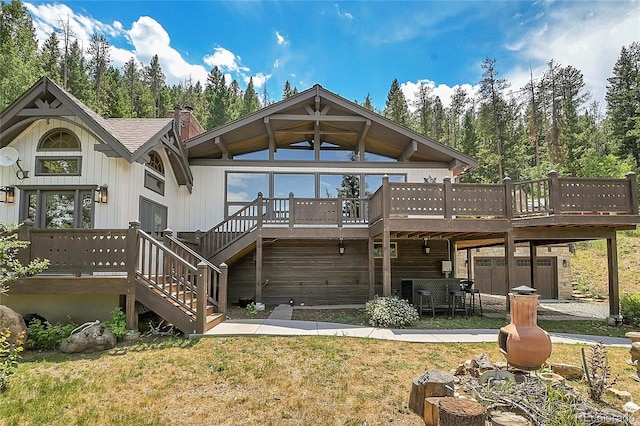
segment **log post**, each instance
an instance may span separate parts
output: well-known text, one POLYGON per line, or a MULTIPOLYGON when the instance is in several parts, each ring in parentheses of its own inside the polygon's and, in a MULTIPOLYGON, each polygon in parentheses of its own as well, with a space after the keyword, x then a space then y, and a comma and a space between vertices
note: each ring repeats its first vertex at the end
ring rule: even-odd
POLYGON ((440 399, 439 406, 439 426, 485 426, 487 415, 486 410, 481 404, 473 400, 452 397, 440 399))
POLYGON ((452 374, 439 370, 433 369, 413 379, 412 387, 410 395, 409 407, 412 411, 421 416, 424 416, 424 408, 425 398, 430 397, 446 397, 454 395, 454 378, 452 374))

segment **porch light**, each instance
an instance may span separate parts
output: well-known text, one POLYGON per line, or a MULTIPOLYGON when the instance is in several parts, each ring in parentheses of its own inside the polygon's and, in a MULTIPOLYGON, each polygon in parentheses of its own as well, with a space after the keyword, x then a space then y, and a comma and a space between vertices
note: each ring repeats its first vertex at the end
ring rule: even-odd
POLYGON ((429 254, 431 249, 428 243, 428 239, 425 238, 424 241, 423 245, 423 249, 425 254, 429 254))
POLYGON ((339 254, 342 255, 345 253, 345 248, 342 238, 339 243, 339 254))
POLYGON ((5 203, 10 204, 14 203, 15 199, 15 188, 12 186, 5 186, 1 188, 0 187, 0 192, 4 192, 4 199, 0 201, 1 202, 5 203))
POLYGON ((107 203, 108 199, 108 188, 106 184, 104 184, 95 190, 95 202, 98 203, 107 203))

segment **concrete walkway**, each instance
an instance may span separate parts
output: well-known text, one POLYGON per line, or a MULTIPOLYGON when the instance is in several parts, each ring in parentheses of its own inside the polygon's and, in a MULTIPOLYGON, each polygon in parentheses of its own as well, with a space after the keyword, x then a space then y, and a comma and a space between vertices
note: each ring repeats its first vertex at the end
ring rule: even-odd
MULTIPOLYGON (((405 329, 386 329, 371 327, 311 321, 301 321, 269 318, 270 319, 226 320, 205 333, 203 337, 210 336, 256 336, 261 335, 284 336, 303 336, 310 335, 370 338, 386 340, 425 343, 483 342, 497 342, 499 330, 483 329, 443 330, 405 329)), ((599 336, 576 335, 560 333, 550 333, 552 343, 585 344, 596 344, 602 341, 605 345, 630 347, 630 339, 599 336)))
MULTIPOLYGON (((497 342, 499 330, 484 329, 435 330, 425 329, 390 329, 325 322, 291 320, 294 308, 287 304, 282 304, 275 307, 267 319, 256 319, 226 320, 204 334, 204 336, 255 336, 262 335, 285 336, 303 336, 307 335, 357 337, 409 342, 428 343, 483 342, 497 342)), ((550 333, 552 343, 581 344, 596 344, 602 341, 605 345, 630 347, 631 343, 628 338, 619 338, 559 333, 550 333)), ((570 315, 576 312, 585 313, 586 304, 548 303, 542 302, 540 311, 554 311, 554 318, 560 320, 583 319, 584 318, 570 315), (564 319, 565 315, 557 315, 569 313, 564 319)), ((295 309, 327 309, 364 308, 364 305, 338 305, 306 306, 295 305, 295 309)), ((490 303, 504 304, 504 297, 497 296, 490 303)), ((597 315, 589 315, 589 319, 593 319, 597 315)), ((604 305, 598 310, 602 310, 608 306, 604 305)))

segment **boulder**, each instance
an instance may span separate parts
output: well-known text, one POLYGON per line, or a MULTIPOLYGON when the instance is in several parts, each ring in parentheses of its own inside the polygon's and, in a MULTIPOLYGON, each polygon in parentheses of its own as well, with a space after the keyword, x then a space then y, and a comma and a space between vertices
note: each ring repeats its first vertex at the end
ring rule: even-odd
POLYGON ((625 402, 632 402, 632 397, 631 393, 627 391, 623 391, 615 388, 607 388, 606 393, 613 398, 619 401, 625 402))
POLYGON ((11 344, 21 345, 26 341, 27 335, 27 328, 22 316, 10 308, 4 305, 0 305, 0 333, 8 329, 10 333, 8 340, 11 344))
POLYGON ((551 369, 553 373, 558 374, 569 380, 579 380, 583 378, 584 374, 582 367, 577 366, 569 364, 557 363, 551 363, 551 369))
POLYGON ((630 349, 631 359, 632 363, 634 363, 639 360, 640 360, 640 342, 633 342, 630 349))
POLYGON ((67 338, 62 341, 60 348, 61 352, 68 353, 87 353, 108 350, 115 347, 117 340, 116 336, 103 324, 98 321, 91 323, 87 323, 77 329, 67 338))

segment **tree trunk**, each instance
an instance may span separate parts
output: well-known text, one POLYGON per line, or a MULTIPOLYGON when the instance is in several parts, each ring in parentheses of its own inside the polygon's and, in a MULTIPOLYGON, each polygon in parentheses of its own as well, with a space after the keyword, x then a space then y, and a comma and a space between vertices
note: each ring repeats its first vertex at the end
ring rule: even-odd
POLYGON ((412 387, 410 396, 409 407, 412 411, 421 416, 424 416, 424 401, 426 397, 438 397, 453 396, 454 392, 454 377, 450 373, 435 369, 424 373, 420 376, 413 379, 412 387))
POLYGON ((450 397, 441 400, 439 404, 439 426, 484 426, 487 418, 486 409, 479 403, 473 400, 450 397))

